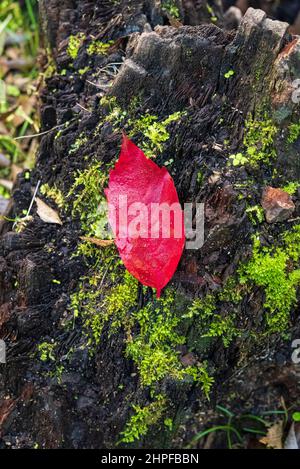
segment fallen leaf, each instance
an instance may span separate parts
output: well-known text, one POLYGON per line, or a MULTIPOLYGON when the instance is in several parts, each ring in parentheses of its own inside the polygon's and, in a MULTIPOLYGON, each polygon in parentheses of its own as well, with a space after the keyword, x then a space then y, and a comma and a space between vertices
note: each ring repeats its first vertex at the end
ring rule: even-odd
POLYGON ((282 439, 283 435, 283 423, 282 421, 274 423, 269 429, 268 427, 267 435, 259 440, 262 444, 266 445, 268 448, 279 449, 283 449, 282 439))
POLYGON ((85 241, 90 242, 96 245, 101 247, 105 247, 113 244, 114 242, 114 240, 105 240, 93 237, 85 237, 83 236, 79 238, 85 241))
POLYGON ((8 180, 4 179, 1 178, 0 180, 0 184, 1 186, 6 188, 7 190, 11 191, 13 187, 13 182, 8 180))
POLYGON ((35 202, 36 200, 37 208, 37 213, 42 220, 47 223, 58 224, 62 225, 62 222, 58 214, 55 210, 50 207, 43 201, 38 197, 36 197, 35 202))
POLYGON ((20 173, 23 171, 23 168, 20 167, 14 164, 12 164, 11 169, 11 177, 13 182, 15 183, 18 175, 20 173))
POLYGON ((177 267, 184 248, 185 236, 183 212, 180 207, 177 192, 173 180, 165 167, 161 168, 151 160, 147 158, 144 153, 124 135, 123 139, 120 157, 114 168, 110 173, 109 186, 105 193, 109 203, 109 220, 115 236, 115 242, 122 260, 128 271, 139 280, 142 284, 156 289, 159 298, 161 290, 171 279, 177 267), (168 223, 160 223, 159 214, 153 217, 152 204, 156 204, 162 212, 161 220, 168 215, 168 223), (123 202, 127 200, 126 213, 124 208, 119 206, 120 202, 120 196, 123 202), (170 211, 171 206, 176 207, 174 211, 170 211), (166 236, 166 229, 171 231, 166 236), (175 233, 177 227, 179 232, 175 233), (116 223, 114 223, 116 213, 116 223))
POLYGON ((9 167, 11 163, 9 159, 4 155, 1 152, 0 155, 0 167, 9 167))

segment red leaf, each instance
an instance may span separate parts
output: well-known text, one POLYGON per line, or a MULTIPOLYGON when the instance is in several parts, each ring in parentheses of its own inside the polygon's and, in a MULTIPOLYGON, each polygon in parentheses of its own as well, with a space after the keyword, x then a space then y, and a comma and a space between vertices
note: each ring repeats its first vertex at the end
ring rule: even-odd
POLYGON ((171 279, 176 269, 183 251, 185 237, 183 212, 180 207, 177 193, 173 180, 165 167, 160 168, 151 160, 146 158, 145 154, 124 135, 123 139, 120 157, 114 168, 110 173, 109 186, 105 192, 109 203, 109 220, 115 235, 115 242, 123 262, 128 271, 143 284, 157 289, 157 297, 159 297, 161 290, 171 279), (159 222, 163 219, 157 215, 158 204, 165 204, 159 207, 166 221, 169 212, 169 222, 159 222), (127 207, 122 205, 125 201, 127 196, 127 207), (171 232, 168 237, 168 228, 171 232), (170 211, 172 204, 174 209, 170 211))

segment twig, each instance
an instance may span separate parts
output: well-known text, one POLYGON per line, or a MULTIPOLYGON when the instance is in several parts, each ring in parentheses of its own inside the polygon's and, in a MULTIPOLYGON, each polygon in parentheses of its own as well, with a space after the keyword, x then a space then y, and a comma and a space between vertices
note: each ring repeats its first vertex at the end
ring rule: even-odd
POLYGON ((16 137, 15 136, 14 140, 18 140, 22 139, 38 137, 46 134, 63 126, 65 124, 61 124, 56 126, 48 130, 40 133, 35 134, 27 135, 16 137))
MULTIPOLYGON (((32 198, 28 209, 26 214, 25 218, 29 216, 37 193, 41 182, 41 180, 39 180, 34 191, 34 193, 32 198)), ((16 225, 17 221, 15 221, 12 228, 14 229, 15 225, 16 225)))
POLYGON ((81 104, 77 103, 77 106, 84 110, 85 111, 89 113, 91 113, 91 111, 87 109, 83 106, 81 104))

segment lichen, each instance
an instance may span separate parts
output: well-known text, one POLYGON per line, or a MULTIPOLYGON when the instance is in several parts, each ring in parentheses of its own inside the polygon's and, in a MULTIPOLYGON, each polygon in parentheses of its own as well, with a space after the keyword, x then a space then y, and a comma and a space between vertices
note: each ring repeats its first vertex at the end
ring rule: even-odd
POLYGON ((74 198, 72 212, 72 217, 80 217, 82 231, 87 236, 93 236, 100 237, 102 236, 107 224, 107 215, 105 209, 105 199, 102 189, 107 179, 108 175, 102 168, 102 164, 98 162, 95 162, 88 168, 77 173, 75 180, 67 196, 69 198, 74 198))
POLYGON ((93 41, 92 44, 91 42, 87 48, 87 51, 88 55, 107 55, 108 52, 114 43, 114 41, 103 42, 99 41, 93 41))
POLYGON ((78 57, 79 50, 83 43, 86 37, 84 33, 80 32, 75 35, 70 35, 69 40, 67 48, 67 54, 74 60, 78 57))

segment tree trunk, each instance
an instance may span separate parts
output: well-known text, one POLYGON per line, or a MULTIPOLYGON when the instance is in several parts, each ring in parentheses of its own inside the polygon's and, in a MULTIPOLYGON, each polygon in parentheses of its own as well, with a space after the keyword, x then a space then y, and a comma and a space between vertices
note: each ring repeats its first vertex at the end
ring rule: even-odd
MULTIPOLYGON (((282 409, 282 397, 287 407, 299 405, 299 367, 292 359, 292 339, 300 338, 300 326, 296 306, 296 283, 298 256, 296 252, 300 242, 294 231, 300 214, 299 193, 300 168, 299 109, 296 78, 300 75, 300 39, 287 33, 288 24, 268 19, 261 10, 248 9, 237 31, 221 30, 223 20, 219 2, 191 1, 55 1, 40 1, 43 35, 56 70, 46 79, 41 95, 41 136, 36 165, 29 178, 22 173, 14 190, 10 219, 27 210, 39 180, 44 190, 37 195, 61 215, 62 225, 43 222, 34 203, 30 219, 23 224, 2 223, 0 246, 0 335, 7 347, 6 365, 0 365, 0 447, 109 448, 119 445, 150 448, 198 446, 226 447, 226 439, 222 433, 193 442, 195 434, 225 420, 216 406, 221 405, 235 414, 237 425, 242 414, 262 415, 266 411, 282 409), (176 274, 158 302, 149 290, 128 283, 114 247, 99 248, 81 240, 81 236, 97 236, 92 224, 99 219, 94 209, 102 198, 108 172, 118 156, 123 129, 130 134, 137 145, 156 151, 156 164, 166 165, 174 180, 181 202, 205 203, 205 242, 200 250, 185 250, 176 274), (266 188, 292 187, 296 188, 280 207, 281 190, 267 201, 266 188), (167 139, 159 140, 145 132, 156 121, 167 128, 167 139), (272 284, 281 275, 286 289, 277 296, 272 284), (284 257, 283 271, 275 271, 275 280, 269 278, 284 257), (253 248, 253 236, 260 240, 259 254, 253 248), (165 120, 176 112, 181 113, 166 127, 165 120), (278 258, 270 269, 266 262, 278 258), (293 242, 287 245, 288 234, 293 242), (214 380, 212 386, 206 373, 214 380)), ((242 444, 245 448, 251 444, 251 434, 244 433, 242 444)))

